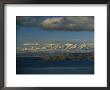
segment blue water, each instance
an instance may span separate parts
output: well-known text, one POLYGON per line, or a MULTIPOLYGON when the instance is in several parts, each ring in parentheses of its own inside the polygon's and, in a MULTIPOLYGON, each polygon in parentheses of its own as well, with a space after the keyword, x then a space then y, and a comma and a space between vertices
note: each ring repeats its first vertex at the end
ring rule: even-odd
POLYGON ((17 58, 16 65, 16 74, 94 74, 94 61, 85 60, 75 61, 49 61, 35 60, 35 58, 27 59, 29 58, 17 58))

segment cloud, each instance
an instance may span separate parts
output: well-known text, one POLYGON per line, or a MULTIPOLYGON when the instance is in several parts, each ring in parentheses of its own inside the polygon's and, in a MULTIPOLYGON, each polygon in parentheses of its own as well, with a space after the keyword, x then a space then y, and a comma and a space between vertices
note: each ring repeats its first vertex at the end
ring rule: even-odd
POLYGON ((71 23, 74 23, 76 26, 76 28, 83 29, 94 30, 94 17, 90 16, 77 16, 75 17, 66 17, 66 20, 71 23))
POLYGON ((56 18, 48 18, 41 23, 44 24, 53 24, 62 23, 63 22, 63 18, 59 17, 61 18, 58 17, 56 18))
POLYGON ((73 31, 80 30, 81 31, 82 30, 93 31, 94 29, 94 18, 92 17, 85 17, 87 16, 83 17, 85 16, 79 17, 80 16, 74 17, 76 16, 72 17, 68 16, 70 17, 66 17, 60 18, 62 17, 58 18, 60 17, 54 18, 48 18, 43 21, 42 20, 42 24, 43 28, 51 30, 57 29, 62 30, 69 30, 73 31))
POLYGON ((33 16, 34 17, 28 16, 18 16, 16 17, 17 25, 32 26, 38 26, 40 22, 39 23, 39 19, 38 19, 33 16))
POLYGON ((49 16, 51 17, 45 16, 40 17, 38 16, 34 17, 32 16, 28 17, 30 16, 19 16, 21 17, 17 17, 17 24, 21 25, 32 26, 43 28, 47 30, 59 30, 74 31, 94 31, 94 17, 92 16, 61 16, 63 17, 59 16, 61 17, 57 16, 49 16))
POLYGON ((60 17, 61 18, 57 17, 59 18, 48 18, 43 21, 42 20, 41 26, 46 29, 61 29, 65 27, 61 24, 64 22, 64 19, 60 17))

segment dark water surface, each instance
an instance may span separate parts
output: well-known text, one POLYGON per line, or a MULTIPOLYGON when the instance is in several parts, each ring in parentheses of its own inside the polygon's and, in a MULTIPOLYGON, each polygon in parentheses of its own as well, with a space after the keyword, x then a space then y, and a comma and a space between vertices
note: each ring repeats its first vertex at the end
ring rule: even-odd
POLYGON ((49 61, 39 60, 38 57, 36 61, 36 57, 17 57, 16 62, 16 74, 94 74, 94 61, 85 60, 75 61, 67 61, 69 60, 63 61, 49 61))

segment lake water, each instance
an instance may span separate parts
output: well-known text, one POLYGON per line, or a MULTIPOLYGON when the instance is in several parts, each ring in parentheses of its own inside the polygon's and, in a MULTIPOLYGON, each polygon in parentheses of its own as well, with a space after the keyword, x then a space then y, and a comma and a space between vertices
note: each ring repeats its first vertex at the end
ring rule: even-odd
POLYGON ((32 59, 32 56, 30 60, 30 58, 17 58, 16 61, 16 74, 94 74, 94 61, 85 60, 75 61, 51 61, 37 60, 33 57, 32 59))

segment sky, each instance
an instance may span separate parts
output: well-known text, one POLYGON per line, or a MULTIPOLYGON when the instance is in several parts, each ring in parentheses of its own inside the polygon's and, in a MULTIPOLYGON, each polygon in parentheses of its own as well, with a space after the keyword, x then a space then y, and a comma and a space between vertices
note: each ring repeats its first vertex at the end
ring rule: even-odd
POLYGON ((79 40, 82 41, 93 40, 94 38, 94 17, 92 16, 17 16, 16 19, 16 24, 17 46, 19 46, 25 43, 34 43, 38 41, 48 40, 51 41, 55 40, 58 41, 72 41, 77 40, 75 41, 79 40))

